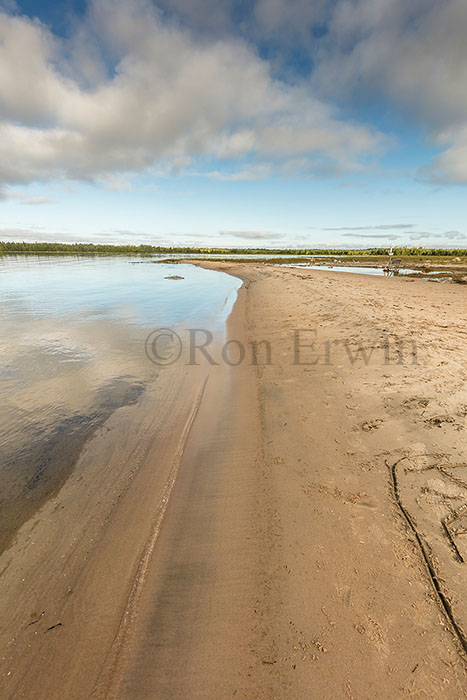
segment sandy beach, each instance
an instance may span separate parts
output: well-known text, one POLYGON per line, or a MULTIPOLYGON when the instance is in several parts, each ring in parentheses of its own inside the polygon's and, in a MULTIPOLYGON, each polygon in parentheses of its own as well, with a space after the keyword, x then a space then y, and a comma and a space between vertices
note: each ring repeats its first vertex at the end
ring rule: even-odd
POLYGON ((221 698, 319 700, 421 697, 455 699, 466 697, 467 597, 466 313, 467 286, 435 282, 248 264, 201 263, 244 280, 228 324, 229 351, 216 338, 208 350, 218 363, 189 364, 189 349, 132 403, 116 410, 84 446, 73 472, 59 492, 22 525, 12 545, 0 556, 0 697, 13 700, 158 699, 217 700, 221 698), (236 365, 242 347, 246 356, 236 365))

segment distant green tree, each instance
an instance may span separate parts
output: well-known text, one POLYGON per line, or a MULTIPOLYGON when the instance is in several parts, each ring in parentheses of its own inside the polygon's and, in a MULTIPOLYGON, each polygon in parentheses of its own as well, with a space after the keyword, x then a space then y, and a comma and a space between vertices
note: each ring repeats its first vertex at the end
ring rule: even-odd
MULTIPOLYGON (((350 256, 386 256, 390 253, 388 248, 346 249, 326 249, 314 248, 298 249, 294 248, 284 249, 252 248, 221 248, 177 246, 154 246, 145 244, 137 245, 119 245, 84 243, 74 243, 4 242, 0 242, 0 254, 67 254, 78 255, 101 254, 120 255, 135 254, 142 255, 165 254, 191 254, 204 255, 213 254, 266 255, 309 256, 313 255, 350 256)), ((393 250, 395 256, 442 257, 467 257, 467 249, 454 249, 411 247, 398 247, 393 250)))

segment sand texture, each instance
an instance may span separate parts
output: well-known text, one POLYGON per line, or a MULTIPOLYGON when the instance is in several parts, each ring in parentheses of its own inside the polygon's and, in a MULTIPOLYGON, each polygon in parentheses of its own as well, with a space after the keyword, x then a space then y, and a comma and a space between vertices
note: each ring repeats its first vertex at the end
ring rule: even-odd
POLYGON ((237 366, 181 363, 167 368, 134 404, 119 408, 86 444, 73 472, 59 492, 22 526, 13 544, 0 556, 0 697, 7 699, 219 700, 223 698, 309 700, 466 697, 467 574, 466 331, 467 287, 432 282, 299 269, 281 269, 262 264, 202 263, 242 278, 244 283, 228 325, 228 337, 243 344, 246 359, 237 366))

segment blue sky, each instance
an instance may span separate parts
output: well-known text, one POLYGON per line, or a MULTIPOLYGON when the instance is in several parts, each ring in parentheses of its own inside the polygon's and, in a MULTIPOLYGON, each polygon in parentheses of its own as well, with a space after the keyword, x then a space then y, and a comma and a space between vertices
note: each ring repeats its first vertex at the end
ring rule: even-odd
POLYGON ((250 2, 207 0, 67 0, 62 3, 2 0, 0 16, 0 239, 272 247, 289 246, 367 246, 397 244, 467 247, 466 187, 467 183, 467 6, 464 0, 332 0, 257 0, 250 2))

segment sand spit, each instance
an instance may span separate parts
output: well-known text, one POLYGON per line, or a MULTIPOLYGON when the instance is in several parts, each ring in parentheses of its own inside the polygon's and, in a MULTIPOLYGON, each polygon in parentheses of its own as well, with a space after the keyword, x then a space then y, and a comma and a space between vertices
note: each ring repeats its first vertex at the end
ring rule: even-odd
POLYGON ((228 336, 245 347, 245 360, 236 367, 227 364, 168 367, 135 404, 118 409, 86 445, 73 473, 59 493, 22 527, 14 544, 0 557, 1 655, 0 696, 5 699, 180 698, 356 699, 414 697, 457 699, 466 695, 465 635, 467 631, 467 462, 465 433, 467 412, 466 287, 435 285, 423 281, 216 262, 202 264, 243 278, 244 285, 229 321, 228 336))

